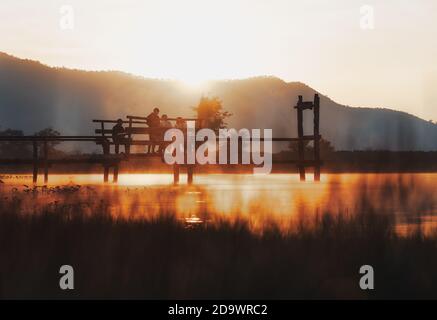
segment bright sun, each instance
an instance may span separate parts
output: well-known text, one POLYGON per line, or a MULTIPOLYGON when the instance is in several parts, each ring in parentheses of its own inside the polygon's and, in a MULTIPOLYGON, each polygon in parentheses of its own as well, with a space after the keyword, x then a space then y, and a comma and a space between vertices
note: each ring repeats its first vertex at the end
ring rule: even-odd
POLYGON ((195 90, 199 90, 205 87, 207 81, 204 77, 198 76, 194 75, 191 75, 182 77, 179 79, 187 89, 195 90))

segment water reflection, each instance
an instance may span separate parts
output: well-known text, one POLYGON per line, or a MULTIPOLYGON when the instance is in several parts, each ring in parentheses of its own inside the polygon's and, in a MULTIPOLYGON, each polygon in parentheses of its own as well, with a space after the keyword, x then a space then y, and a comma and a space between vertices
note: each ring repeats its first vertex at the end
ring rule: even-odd
POLYGON ((437 214, 435 183, 437 174, 338 174, 324 175, 320 184, 309 181, 302 183, 295 174, 273 174, 265 176, 258 176, 247 174, 222 174, 196 175, 194 187, 185 185, 186 181, 181 179, 182 186, 172 186, 172 174, 120 174, 118 185, 101 185, 101 175, 85 174, 87 175, 51 175, 49 186, 31 187, 31 177, 18 175, 2 176, 0 186, 3 200, 18 198, 23 212, 35 213, 48 207, 71 206, 73 215, 75 208, 92 214, 104 207, 114 215, 127 218, 152 218, 161 214, 176 214, 189 228, 208 223, 215 223, 223 219, 234 221, 242 219, 247 220, 253 230, 262 230, 264 225, 273 221, 285 231, 297 221, 325 213, 350 215, 366 211, 393 215, 396 220, 396 229, 400 234, 407 233, 418 227, 429 233, 437 227, 437 214))

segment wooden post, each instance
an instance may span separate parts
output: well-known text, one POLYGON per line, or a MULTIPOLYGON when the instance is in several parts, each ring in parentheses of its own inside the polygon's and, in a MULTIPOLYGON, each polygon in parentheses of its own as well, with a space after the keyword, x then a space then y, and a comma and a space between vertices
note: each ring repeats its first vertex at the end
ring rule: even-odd
POLYGON ((104 156, 104 164, 103 162, 104 170, 104 182, 107 183, 109 179, 109 162, 108 164, 109 159, 108 158, 110 149, 109 151, 109 149, 110 145, 108 140, 106 139, 104 139, 102 143, 104 156))
POLYGON ((173 167, 174 180, 174 184, 178 184, 179 182, 180 169, 179 165, 175 163, 173 167))
POLYGON ((314 181, 320 181, 320 147, 319 128, 320 106, 320 99, 318 95, 319 94, 315 94, 314 99, 314 132, 313 130, 314 136, 314 158, 315 162, 314 171, 314 181))
POLYGON ((116 183, 118 182, 119 166, 119 165, 117 162, 114 166, 113 177, 113 182, 116 183))
POLYGON ((193 182, 193 177, 194 169, 194 165, 188 165, 187 168, 187 182, 190 186, 193 182))
POLYGON ((104 183, 107 183, 109 179, 109 166, 106 164, 104 164, 104 183))
POLYGON ((46 140, 44 140, 43 148, 44 166, 44 184, 47 184, 48 182, 48 144, 46 140))
POLYGON ((232 140, 227 138, 226 143, 226 150, 227 150, 226 152, 227 158, 226 160, 227 166, 231 164, 231 144, 230 141, 232 140))
POLYGON ((35 184, 37 183, 38 169, 38 146, 37 141, 33 141, 33 183, 35 184))
POLYGON ((237 163, 238 163, 242 164, 243 162, 243 141, 242 137, 238 137, 238 154, 237 163))
POLYGON ((297 118, 298 136, 299 140, 298 141, 298 167, 300 178, 301 181, 305 181, 306 177, 305 178, 304 156, 304 151, 303 130, 303 108, 302 104, 303 102, 303 98, 301 95, 298 97, 297 112, 297 118))
MULTIPOLYGON (((187 184, 190 185, 193 183, 193 177, 195 164, 188 164, 187 165, 187 184)), ((197 141, 194 145, 194 153, 196 154, 197 149, 198 145, 197 141)), ((197 162, 196 158, 195 160, 195 163, 197 162)))
POLYGON ((125 148, 126 148, 125 152, 128 156, 130 153, 131 142, 132 132, 132 118, 129 118, 128 136, 127 140, 128 139, 127 143, 125 144, 125 148))

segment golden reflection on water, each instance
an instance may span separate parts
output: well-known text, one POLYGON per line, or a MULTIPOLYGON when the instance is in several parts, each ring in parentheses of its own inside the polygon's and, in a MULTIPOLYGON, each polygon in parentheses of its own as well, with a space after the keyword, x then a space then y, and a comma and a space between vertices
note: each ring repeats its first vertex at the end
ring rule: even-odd
POLYGON ((106 204, 113 215, 125 217, 152 217, 165 213, 173 213, 190 226, 206 223, 212 223, 221 219, 234 220, 243 218, 248 221, 253 229, 262 229, 263 225, 272 221, 278 223, 280 227, 287 229, 295 219, 328 212, 332 213, 355 214, 364 208, 383 214, 393 214, 397 220, 396 228, 399 233, 407 233, 418 224, 425 232, 431 232, 437 225, 436 189, 435 185, 437 174, 431 174, 326 174, 322 176, 322 181, 318 183, 312 181, 300 182, 295 174, 254 175, 248 174, 200 174, 195 176, 195 183, 192 187, 186 185, 185 175, 181 175, 181 186, 172 186, 173 178, 171 174, 120 174, 118 184, 101 184, 102 174, 71 175, 67 174, 50 175, 50 184, 45 188, 41 186, 32 190, 30 176, 13 175, 0 177, 3 182, 0 186, 4 193, 13 192, 32 195, 31 201, 27 201, 28 209, 49 204, 57 205, 70 203, 92 214, 100 204, 106 204))

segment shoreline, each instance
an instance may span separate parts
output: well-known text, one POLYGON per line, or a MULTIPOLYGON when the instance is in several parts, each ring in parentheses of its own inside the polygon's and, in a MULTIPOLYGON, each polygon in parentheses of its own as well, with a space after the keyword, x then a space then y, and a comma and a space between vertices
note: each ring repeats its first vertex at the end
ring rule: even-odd
MULTIPOLYGON (((356 169, 354 168, 343 169, 328 168, 324 170, 322 169, 321 174, 404 174, 428 174, 437 173, 437 169, 431 168, 426 169, 418 168, 400 170, 396 168, 367 168, 356 169)), ((254 174, 251 168, 246 167, 224 168, 202 168, 198 165, 195 169, 195 174, 254 174)), ((173 174, 172 167, 168 166, 163 168, 124 168, 120 166, 120 174, 173 174)), ((59 168, 54 168, 50 170, 50 174, 60 174, 64 175, 73 174, 102 174, 103 170, 99 168, 93 168, 89 169, 81 168, 73 168, 66 170, 59 168)), ((32 176, 32 170, 29 168, 9 168, 0 171, 0 180, 2 176, 15 175, 28 175, 32 176)), ((297 168, 293 165, 292 168, 277 168, 273 167, 272 172, 266 175, 273 174, 298 174, 297 168)), ((307 170, 306 174, 313 174, 313 170, 307 170)), ((181 172, 185 172, 186 169, 183 166, 181 172)), ((39 175, 43 174, 41 171, 39 175)))

